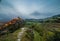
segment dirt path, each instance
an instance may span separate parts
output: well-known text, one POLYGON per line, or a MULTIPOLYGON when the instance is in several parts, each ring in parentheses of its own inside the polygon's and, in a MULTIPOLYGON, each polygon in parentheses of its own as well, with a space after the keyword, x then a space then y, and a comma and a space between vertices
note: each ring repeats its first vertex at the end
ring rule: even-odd
POLYGON ((23 35, 26 30, 25 26, 24 28, 21 28, 21 32, 19 32, 17 38, 18 38, 17 41, 21 41, 21 39, 23 35))

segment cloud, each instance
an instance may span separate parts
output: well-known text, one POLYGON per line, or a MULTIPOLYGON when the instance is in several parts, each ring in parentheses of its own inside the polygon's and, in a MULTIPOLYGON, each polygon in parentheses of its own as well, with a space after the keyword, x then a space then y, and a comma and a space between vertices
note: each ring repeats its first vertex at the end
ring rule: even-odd
POLYGON ((0 1, 1 3, 1 0, 0 1))
POLYGON ((17 17, 22 15, 18 12, 12 7, 11 6, 7 6, 0 4, 0 14, 6 15, 10 17, 11 18, 17 17), (20 14, 20 15, 19 16, 19 14, 20 14))
POLYGON ((15 17, 19 16, 23 18, 43 18, 54 15, 55 14, 60 14, 60 10, 59 7, 60 9, 59 3, 58 5, 59 2, 55 0, 56 1, 52 0, 54 1, 50 0, 51 1, 44 0, 46 1, 42 0, 44 1, 40 0, 35 1, 37 0, 3 0, 0 5, 0 13, 3 13, 11 17, 15 17), (32 14, 33 13, 36 11, 38 11, 38 13, 32 14), (54 3, 55 3, 55 4, 54 5, 54 3), (57 2, 58 2, 58 3, 57 3, 57 2))

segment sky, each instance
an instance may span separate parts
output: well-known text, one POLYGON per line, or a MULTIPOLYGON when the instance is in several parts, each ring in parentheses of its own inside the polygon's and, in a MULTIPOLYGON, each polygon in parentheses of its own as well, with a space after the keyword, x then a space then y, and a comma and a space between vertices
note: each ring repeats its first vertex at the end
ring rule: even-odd
MULTIPOLYGON (((60 0, 1 0, 0 5, 0 16, 1 14, 4 15, 3 18, 5 16, 6 14, 6 16, 11 18, 18 17, 18 16, 25 19, 32 19, 30 18, 35 19, 40 19, 50 17, 54 15, 60 14, 60 0)), ((1 20, 2 18, 2 17, 0 17, 1 20)))

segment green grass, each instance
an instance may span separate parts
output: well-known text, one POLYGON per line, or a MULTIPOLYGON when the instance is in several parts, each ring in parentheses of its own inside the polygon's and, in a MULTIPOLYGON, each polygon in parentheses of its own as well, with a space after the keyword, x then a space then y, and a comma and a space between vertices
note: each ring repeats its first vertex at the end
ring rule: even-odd
POLYGON ((1 38, 0 36, 0 41, 17 41, 17 37, 18 33, 22 30, 19 29, 15 31, 16 32, 5 34, 7 35, 3 35, 1 38))
POLYGON ((42 41, 42 38, 37 31, 34 30, 34 40, 32 41, 42 41))
MULTIPOLYGON (((57 41, 60 40, 60 26, 59 26, 60 24, 59 23, 43 23, 43 24, 42 23, 35 23, 34 21, 33 23, 30 22, 30 24, 29 23, 27 23, 27 27, 34 30, 34 38, 30 37, 30 35, 29 35, 30 32, 27 34, 30 38, 34 39, 32 41, 55 41, 55 40, 57 41), (30 26, 29 26, 30 25, 30 26)), ((32 34, 32 33, 31 34, 32 34)), ((28 37, 27 38, 28 38, 28 37)))
MULTIPOLYGON (((60 27, 59 29, 60 25, 59 27, 60 24, 55 24, 49 23, 51 24, 47 23, 43 23, 45 24, 39 23, 35 22, 37 23, 33 22, 29 22, 25 24, 25 28, 26 27, 29 29, 26 31, 23 38, 22 37, 22 41, 56 41, 54 40, 58 41, 59 38, 60 40, 60 27), (32 33, 28 31, 30 29, 32 29, 33 33, 32 35, 32 33)), ((8 34, 7 34, 4 36, 0 38, 0 41, 17 41, 17 37, 18 33, 22 30, 20 29, 16 30, 15 32, 8 34)))

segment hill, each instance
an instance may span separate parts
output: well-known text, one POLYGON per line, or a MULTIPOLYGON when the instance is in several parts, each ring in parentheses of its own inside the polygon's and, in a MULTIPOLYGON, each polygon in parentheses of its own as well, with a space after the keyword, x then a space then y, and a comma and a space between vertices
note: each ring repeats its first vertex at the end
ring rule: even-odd
POLYGON ((47 22, 58 23, 60 23, 60 14, 56 15, 55 15, 51 17, 47 18, 46 18, 42 21, 47 22))

